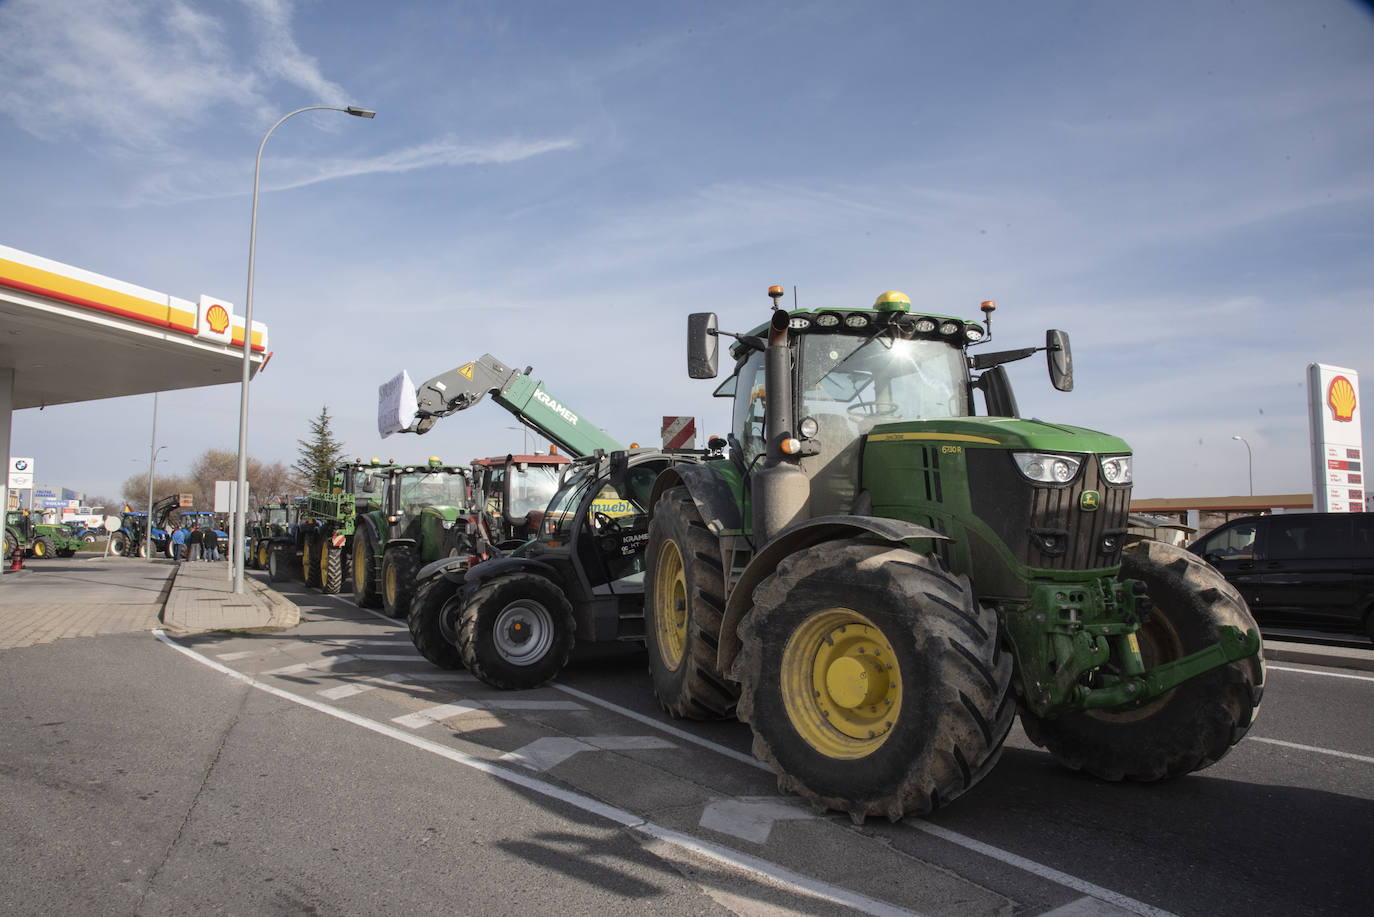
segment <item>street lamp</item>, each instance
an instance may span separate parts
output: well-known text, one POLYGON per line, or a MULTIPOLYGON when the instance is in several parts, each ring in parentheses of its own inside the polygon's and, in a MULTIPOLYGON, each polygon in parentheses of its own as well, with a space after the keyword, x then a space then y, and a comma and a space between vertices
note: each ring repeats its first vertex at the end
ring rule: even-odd
POLYGON ((154 489, 153 483, 155 463, 157 454, 167 446, 163 445, 155 448, 150 456, 149 467, 148 510, 145 538, 145 556, 150 562, 153 558, 152 540, 153 512, 152 514, 154 489))
POLYGON ((1232 435, 1232 439, 1240 441, 1245 444, 1247 451, 1247 465, 1249 473, 1249 492, 1252 497, 1254 493, 1253 488, 1253 458, 1250 444, 1242 435, 1232 435))
POLYGON ((288 113, 278 120, 265 134, 257 152, 252 198, 247 285, 245 304, 244 329, 235 508, 230 535, 230 555, 233 572, 232 592, 238 594, 243 592, 244 565, 243 536, 246 526, 248 496, 246 483, 247 433, 252 327, 252 308, 257 208, 261 160, 266 142, 276 128, 289 118, 306 111, 319 110, 339 111, 352 116, 372 119, 376 112, 358 107, 308 106, 288 113))

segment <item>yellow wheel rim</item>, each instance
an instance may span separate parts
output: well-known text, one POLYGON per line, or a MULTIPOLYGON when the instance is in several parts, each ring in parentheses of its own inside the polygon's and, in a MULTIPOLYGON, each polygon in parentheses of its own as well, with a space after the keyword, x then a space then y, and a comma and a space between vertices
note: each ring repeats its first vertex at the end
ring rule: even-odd
POLYGON ((901 715, 902 679, 895 652, 883 632, 872 621, 849 609, 832 608, 811 615, 797 628, 784 649, 779 676, 785 710, 797 733, 818 752, 835 759, 858 759, 874 753, 887 739, 901 715))
POLYGON ((390 604, 395 604, 397 579, 395 569, 393 565, 385 565, 383 576, 383 588, 385 601, 390 604))
POLYGON ((660 549, 655 568, 654 628, 660 657, 670 671, 676 671, 684 660, 687 636, 687 599, 684 567, 681 555, 676 543, 667 540, 660 549))
POLYGON ((38 558, 46 557, 46 545, 41 541, 34 542, 33 551, 33 555, 38 558))
POLYGON ((369 560, 365 549, 367 540, 360 535, 355 533, 353 559, 353 575, 358 589, 364 589, 370 572, 368 564, 369 560))
POLYGON ((320 552, 318 560, 321 583, 327 583, 330 552, 330 547, 327 540, 322 540, 320 546, 320 552))
POLYGON ((268 545, 264 542, 259 545, 257 559, 259 568, 266 568, 268 565, 268 556, 269 554, 268 545))

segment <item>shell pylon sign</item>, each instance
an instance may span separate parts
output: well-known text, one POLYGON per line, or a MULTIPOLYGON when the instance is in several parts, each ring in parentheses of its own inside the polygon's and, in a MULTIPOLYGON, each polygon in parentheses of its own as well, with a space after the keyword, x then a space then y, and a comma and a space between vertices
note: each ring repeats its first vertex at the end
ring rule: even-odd
POLYGON ((1315 363, 1308 366, 1309 423, 1311 435, 1314 510, 1322 512, 1363 512, 1366 507, 1358 374, 1352 369, 1315 363))

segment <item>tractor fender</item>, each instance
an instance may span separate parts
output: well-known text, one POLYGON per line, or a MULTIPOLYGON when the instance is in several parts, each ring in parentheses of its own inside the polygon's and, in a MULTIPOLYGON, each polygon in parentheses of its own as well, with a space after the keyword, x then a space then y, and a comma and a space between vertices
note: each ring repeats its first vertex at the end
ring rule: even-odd
POLYGON ((736 489, 722 472, 722 465, 734 471, 734 466, 727 463, 711 462, 704 464, 680 464, 666 469, 656 477, 649 508, 650 514, 666 490, 676 486, 686 486, 704 521, 712 533, 719 537, 726 531, 740 531, 743 527, 740 501, 736 495, 736 489))
POLYGON ((468 567, 467 558, 444 557, 429 563, 421 568, 417 576, 417 583, 436 577, 441 576, 453 583, 461 584, 464 580, 468 567))
POLYGON ((544 577, 561 590, 563 586, 563 578, 557 569, 551 565, 531 558, 516 556, 507 556, 487 560, 469 569, 462 581, 465 596, 470 595, 489 580, 505 575, 517 573, 529 573, 544 577))
POLYGON ((742 645, 736 630, 740 621, 752 606, 754 589, 789 555, 820 543, 863 535, 874 535, 893 544, 899 544, 909 539, 929 539, 950 540, 948 536, 923 526, 895 519, 853 515, 829 515, 809 519, 781 531, 751 559, 728 598, 720 631, 717 659, 718 671, 729 672, 734 659, 742 645))
POLYGON ((393 548, 402 547, 415 547, 417 544, 417 540, 413 538, 390 538, 383 547, 383 554, 390 552, 393 548))

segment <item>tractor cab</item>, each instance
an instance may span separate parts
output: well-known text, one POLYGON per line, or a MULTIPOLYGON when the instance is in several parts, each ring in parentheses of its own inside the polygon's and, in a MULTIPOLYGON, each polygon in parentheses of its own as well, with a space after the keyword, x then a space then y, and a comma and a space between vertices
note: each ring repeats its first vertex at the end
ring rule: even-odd
POLYGON ((486 540, 499 550, 512 550, 535 536, 544 512, 559 486, 559 475, 569 461, 566 457, 555 454, 509 454, 503 457, 493 457, 474 460, 475 485, 482 498, 482 523, 486 540))

